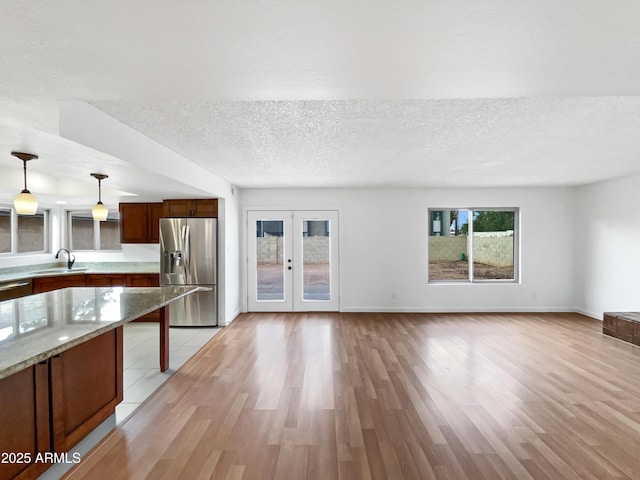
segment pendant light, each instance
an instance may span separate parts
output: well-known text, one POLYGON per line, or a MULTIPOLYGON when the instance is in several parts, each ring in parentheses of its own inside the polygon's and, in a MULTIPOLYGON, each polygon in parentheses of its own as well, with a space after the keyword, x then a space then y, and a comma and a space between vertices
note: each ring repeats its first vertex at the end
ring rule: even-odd
POLYGON ((38 200, 27 188, 27 169, 26 165, 29 160, 37 159, 39 157, 33 154, 14 151, 10 154, 23 161, 24 179, 24 189, 14 197, 14 207, 17 214, 26 215, 33 215, 36 213, 38 205, 38 200))
POLYGON ((98 180, 99 190, 99 199, 96 205, 92 206, 92 215, 94 220, 101 221, 106 221, 108 214, 108 209, 101 200, 101 180, 108 178, 108 175, 96 173, 91 173, 90 175, 98 180))

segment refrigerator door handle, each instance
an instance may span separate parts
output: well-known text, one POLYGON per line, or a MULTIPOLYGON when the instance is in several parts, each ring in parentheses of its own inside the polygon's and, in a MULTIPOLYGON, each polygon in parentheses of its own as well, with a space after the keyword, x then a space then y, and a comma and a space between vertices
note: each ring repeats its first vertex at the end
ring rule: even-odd
POLYGON ((190 230, 188 225, 182 226, 182 239, 184 254, 183 259, 184 271, 187 276, 186 283, 189 284, 190 280, 188 277, 190 270, 190 230))

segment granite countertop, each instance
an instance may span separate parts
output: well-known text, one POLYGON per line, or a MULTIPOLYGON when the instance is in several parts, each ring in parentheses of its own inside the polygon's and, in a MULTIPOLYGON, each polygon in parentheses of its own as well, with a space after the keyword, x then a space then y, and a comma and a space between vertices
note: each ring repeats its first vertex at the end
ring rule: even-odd
POLYGON ((70 271, 66 267, 66 263, 57 263, 0 269, 0 282, 8 282, 38 277, 54 276, 76 274, 116 274, 118 273, 125 274, 148 273, 159 274, 159 263, 153 262, 77 262, 70 271))
POLYGON ((0 380, 10 375, 71 348, 77 345, 164 306, 179 298, 197 291, 198 287, 165 287, 72 287, 0 302, 0 380))

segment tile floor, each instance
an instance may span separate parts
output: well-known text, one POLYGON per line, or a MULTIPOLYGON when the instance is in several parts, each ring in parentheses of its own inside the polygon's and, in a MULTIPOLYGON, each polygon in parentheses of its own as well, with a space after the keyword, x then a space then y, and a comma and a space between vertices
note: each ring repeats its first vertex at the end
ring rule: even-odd
MULTIPOLYGON (((116 413, 103 423, 71 450, 71 452, 78 452, 82 457, 117 425, 121 423, 147 398, 182 365, 222 329, 218 327, 170 327, 170 368, 162 374, 159 369, 159 327, 157 323, 128 323, 124 326, 123 347, 124 366, 123 391, 124 400, 116 408, 116 413)), ((54 465, 41 475, 37 480, 59 480, 74 464, 59 463, 54 465)))
POLYGON ((170 369, 162 374, 159 369, 159 339, 158 324, 144 322, 125 324, 123 353, 124 359, 123 402, 116 407, 116 424, 120 424, 154 391, 191 357, 219 331, 220 327, 170 327, 170 369))

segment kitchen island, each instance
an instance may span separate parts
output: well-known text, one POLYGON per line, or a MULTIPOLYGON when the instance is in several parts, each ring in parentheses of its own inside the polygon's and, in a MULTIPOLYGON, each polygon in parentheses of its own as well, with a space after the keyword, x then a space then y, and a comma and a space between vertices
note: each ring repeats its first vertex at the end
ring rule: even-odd
POLYGON ((198 289, 191 287, 123 287, 97 288, 77 287, 38 294, 0 303, 0 435, 0 454, 7 457, 0 460, 0 479, 19 478, 34 478, 50 465, 52 457, 46 457, 46 453, 64 454, 114 412, 116 406, 122 399, 122 325, 155 310, 160 310, 160 367, 163 372, 168 368, 168 304, 198 289), (49 463, 36 461, 49 458, 49 463))

